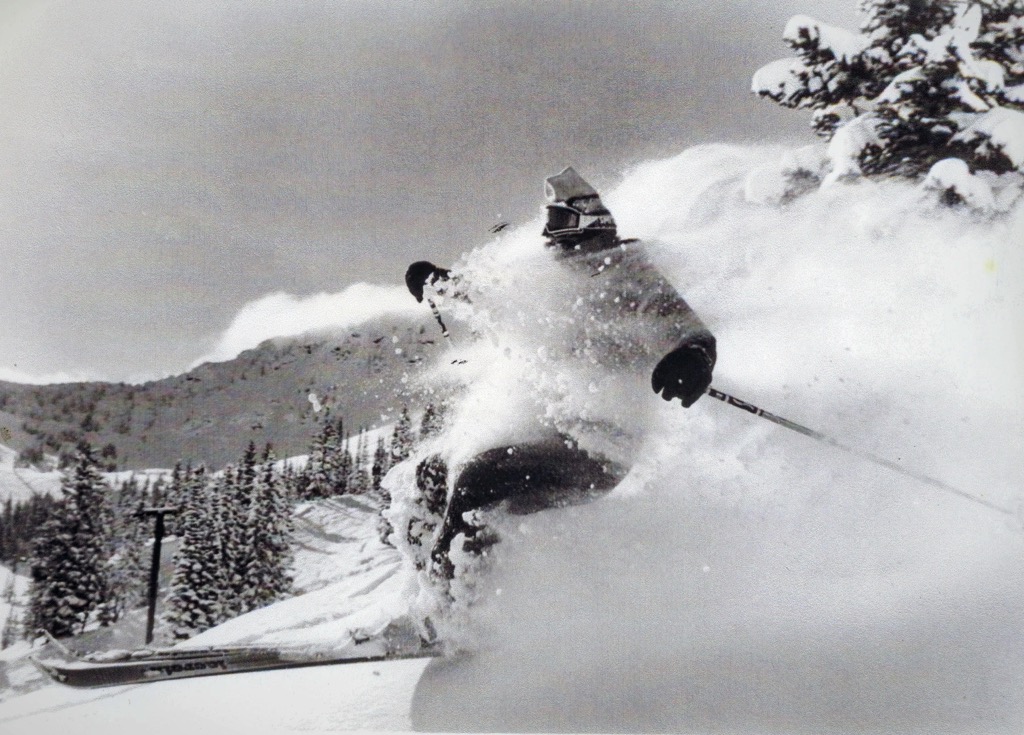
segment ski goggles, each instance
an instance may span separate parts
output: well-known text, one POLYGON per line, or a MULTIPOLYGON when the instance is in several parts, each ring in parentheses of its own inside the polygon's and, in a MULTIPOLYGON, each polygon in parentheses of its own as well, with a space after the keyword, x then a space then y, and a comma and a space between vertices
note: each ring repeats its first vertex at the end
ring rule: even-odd
POLYGON ((616 227, 610 212, 606 210, 588 214, 566 204, 549 204, 545 206, 547 216, 547 220, 544 231, 544 235, 555 239, 602 231, 615 231, 616 227))

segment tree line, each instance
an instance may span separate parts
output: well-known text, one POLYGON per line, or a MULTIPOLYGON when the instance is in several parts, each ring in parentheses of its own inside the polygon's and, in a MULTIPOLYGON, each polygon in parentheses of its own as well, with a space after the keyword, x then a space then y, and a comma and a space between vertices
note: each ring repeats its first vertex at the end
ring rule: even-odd
MULTIPOLYGON (((361 428, 354 437, 345 430, 344 420, 326 413, 311 441, 306 463, 276 462, 269 444, 260 454, 251 441, 240 459, 217 473, 208 472, 205 467, 177 464, 168 479, 142 484, 135 475, 114 488, 104 477, 102 459, 88 443, 82 443, 62 482, 60 499, 34 499, 24 506, 7 505, 3 516, 22 529, 14 555, 27 558, 31 583, 28 608, 20 625, 29 637, 44 629, 56 637, 78 635, 93 625, 112 625, 129 610, 144 606, 150 560, 146 545, 151 543, 152 521, 141 514, 144 508, 155 505, 176 507, 179 512, 168 517, 167 532, 177 538, 170 584, 163 600, 163 619, 173 637, 182 640, 236 616, 286 597, 290 592, 292 514, 294 503, 348 494, 365 495, 383 511, 390 501, 380 483, 387 470, 410 455, 415 441, 439 430, 441 413, 428 404, 416 431, 408 408, 404 406, 391 433, 380 433, 372 447, 368 432, 361 428), (31 527, 31 542, 24 540, 24 527, 31 527), (35 519, 15 524, 14 517, 35 519)), ((384 541, 391 531, 381 514, 377 525, 384 541)))
POLYGON ((291 563, 292 495, 277 468, 269 445, 258 459, 255 444, 251 442, 240 461, 209 478, 204 468, 178 470, 175 498, 181 509, 177 522, 178 547, 174 556, 174 569, 164 617, 176 639, 186 638, 220 623, 283 598, 289 594, 292 582, 289 569, 291 563))
POLYGON ((410 456, 416 443, 437 433, 441 428, 444 416, 443 408, 428 402, 416 428, 407 406, 403 406, 392 432, 388 435, 378 435, 371 453, 366 430, 361 428, 354 439, 346 430, 343 417, 333 421, 328 410, 320 428, 312 440, 307 461, 301 469, 295 470, 287 466, 284 470, 285 478, 298 499, 310 500, 348 494, 366 495, 376 503, 379 509, 378 530, 380 540, 388 545, 392 528, 382 512, 390 506, 390 496, 382 484, 382 479, 392 467, 410 456))
POLYGON ((217 623, 285 596, 289 588, 291 502, 269 447, 259 459, 251 442, 239 463, 209 476, 204 467, 176 466, 166 487, 142 488, 134 476, 115 489, 104 479, 92 446, 82 444, 46 519, 36 528, 28 562, 31 583, 27 613, 22 625, 29 638, 42 629, 58 637, 80 634, 92 625, 111 625, 128 611, 145 605, 152 521, 143 516, 143 509, 155 502, 179 508, 172 531, 178 535, 171 585, 164 601, 165 617, 175 637, 186 638, 217 623), (197 614, 198 609, 209 609, 210 615, 197 614))
POLYGON ((333 419, 328 408, 318 430, 312 439, 305 465, 300 469, 285 468, 286 477, 298 498, 308 500, 346 494, 365 494, 380 497, 382 478, 392 466, 408 457, 416 440, 430 435, 439 429, 442 418, 440 409, 428 403, 420 420, 419 430, 415 430, 408 407, 403 407, 391 434, 379 434, 371 451, 367 430, 360 428, 354 437, 346 430, 344 418, 333 419))

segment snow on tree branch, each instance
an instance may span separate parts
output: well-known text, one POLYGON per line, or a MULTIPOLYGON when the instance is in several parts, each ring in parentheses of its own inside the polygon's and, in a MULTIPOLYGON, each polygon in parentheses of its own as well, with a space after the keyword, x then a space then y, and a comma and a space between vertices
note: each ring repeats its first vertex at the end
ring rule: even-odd
POLYGON ((829 171, 824 182, 855 176, 895 175, 923 179, 937 162, 953 158, 963 161, 969 172, 1022 172, 1024 158, 1024 0, 981 0, 972 3, 953 0, 859 0, 857 7, 863 19, 858 33, 835 27, 801 14, 792 17, 784 28, 783 39, 796 56, 768 63, 753 75, 752 92, 790 108, 812 110, 812 129, 830 143, 827 152, 829 171))
POLYGON ((867 48, 867 41, 864 37, 841 28, 818 22, 814 19, 804 15, 796 15, 791 18, 784 30, 783 39, 791 48, 798 49, 824 60, 829 59, 847 64, 867 48))

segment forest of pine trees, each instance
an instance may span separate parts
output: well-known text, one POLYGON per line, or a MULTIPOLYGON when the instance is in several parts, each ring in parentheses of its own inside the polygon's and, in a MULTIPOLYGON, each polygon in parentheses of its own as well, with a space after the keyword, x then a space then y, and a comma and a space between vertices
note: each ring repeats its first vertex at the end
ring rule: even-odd
POLYGON ((179 544, 174 557, 174 572, 166 602, 165 620, 170 624, 174 638, 186 638, 226 620, 283 598, 290 592, 291 579, 289 574, 292 498, 281 473, 275 470, 274 458, 269 446, 258 459, 255 446, 250 443, 240 462, 210 477, 203 468, 179 470, 178 497, 181 509, 178 521, 179 544))
MULTIPOLYGON (((293 503, 347 494, 365 495, 383 511, 390 502, 380 482, 390 468, 410 455, 416 441, 440 430, 441 414, 433 405, 427 405, 416 433, 409 410, 404 407, 390 437, 380 433, 372 447, 368 432, 347 433, 343 420, 326 413, 312 442, 306 464, 277 463, 269 446, 260 454, 251 442, 238 462, 215 473, 179 462, 168 479, 142 484, 134 476, 114 489, 104 480, 102 458, 84 442, 64 477, 61 499, 36 498, 24 505, 7 504, 0 519, 0 550, 9 558, 27 557, 31 583, 29 606, 23 622, 24 633, 30 636, 43 629, 58 637, 80 634, 90 625, 113 625, 129 611, 144 606, 153 523, 141 514, 147 506, 172 506, 179 511, 167 518, 166 533, 177 538, 170 588, 163 593, 163 618, 174 638, 183 639, 237 616, 289 595, 293 503)), ((381 514, 378 521, 381 538, 386 541, 390 530, 381 514)))
POLYGON ((381 480, 391 467, 408 457, 417 438, 428 436, 440 429, 441 413, 433 404, 428 404, 424 411, 418 433, 414 431, 412 418, 407 407, 403 407, 390 437, 379 435, 372 449, 366 430, 361 428, 354 436, 347 431, 342 418, 334 419, 327 410, 317 433, 312 439, 307 462, 301 470, 285 467, 285 480, 297 499, 307 500, 346 494, 368 495, 380 498, 381 480))
POLYGON ((185 637, 212 624, 280 598, 289 588, 291 502, 269 449, 258 463, 251 444, 238 465, 208 478, 203 468, 176 467, 168 484, 158 483, 142 488, 134 477, 115 490, 104 480, 93 449, 84 443, 62 484, 62 498, 51 503, 46 518, 36 527, 28 561, 31 584, 28 611, 22 623, 28 637, 43 629, 58 637, 79 634, 92 624, 107 625, 117 622, 127 611, 144 606, 150 560, 147 547, 152 535, 151 521, 141 515, 142 508, 155 503, 180 507, 178 517, 168 524, 168 531, 179 536, 172 587, 165 603, 175 636, 185 637), (191 597, 214 597, 210 620, 190 608, 191 597), (213 570, 205 576, 199 562, 213 570))

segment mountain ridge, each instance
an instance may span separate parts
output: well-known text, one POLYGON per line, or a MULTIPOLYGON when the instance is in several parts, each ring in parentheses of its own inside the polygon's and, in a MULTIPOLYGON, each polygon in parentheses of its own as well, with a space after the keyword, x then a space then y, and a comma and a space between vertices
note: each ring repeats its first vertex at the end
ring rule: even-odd
POLYGON ((309 397, 312 392, 336 419, 339 415, 353 431, 393 422, 408 398, 403 396, 403 378, 437 352, 441 339, 429 319, 389 316, 373 319, 343 330, 310 332, 300 336, 272 338, 228 361, 203 363, 186 372, 136 385, 101 381, 37 385, 0 381, 0 429, 7 445, 18 451, 23 461, 41 463, 46 455, 68 455, 82 439, 96 446, 107 469, 128 470, 171 466, 178 461, 219 467, 238 458, 250 440, 260 446, 270 443, 280 457, 304 453, 321 417, 309 397))

